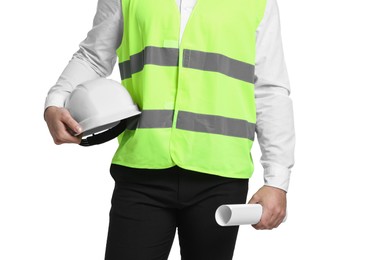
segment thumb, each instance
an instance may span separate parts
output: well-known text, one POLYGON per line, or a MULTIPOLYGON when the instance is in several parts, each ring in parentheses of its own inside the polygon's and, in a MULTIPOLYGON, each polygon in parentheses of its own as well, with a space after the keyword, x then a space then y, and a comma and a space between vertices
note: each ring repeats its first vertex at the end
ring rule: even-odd
POLYGON ((81 134, 83 130, 82 129, 80 125, 79 125, 77 121, 75 121, 67 110, 65 110, 62 118, 62 122, 65 123, 68 128, 69 128, 77 135, 81 134))
POLYGON ((255 193, 249 201, 248 204, 259 204, 260 200, 258 196, 257 196, 255 193))

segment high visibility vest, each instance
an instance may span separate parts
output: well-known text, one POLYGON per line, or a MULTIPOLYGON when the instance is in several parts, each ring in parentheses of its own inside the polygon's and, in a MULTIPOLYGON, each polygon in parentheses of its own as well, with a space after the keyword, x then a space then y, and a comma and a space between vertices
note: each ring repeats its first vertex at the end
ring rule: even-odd
POLYGON ((251 152, 255 132, 256 114, 254 95, 254 73, 256 30, 264 14, 266 0, 198 0, 189 19, 180 42, 180 13, 175 0, 122 0, 122 10, 124 19, 123 38, 117 53, 122 84, 129 92, 142 113, 140 117, 129 121, 127 128, 119 138, 119 146, 111 163, 137 168, 162 169, 177 165, 183 168, 199 172, 234 178, 250 178, 254 170, 251 152))

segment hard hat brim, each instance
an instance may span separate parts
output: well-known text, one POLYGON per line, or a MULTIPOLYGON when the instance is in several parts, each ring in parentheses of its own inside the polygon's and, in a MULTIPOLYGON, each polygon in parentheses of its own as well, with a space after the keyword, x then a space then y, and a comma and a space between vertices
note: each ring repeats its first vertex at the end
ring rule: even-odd
POLYGON ((111 128, 119 124, 120 121, 124 119, 132 117, 141 113, 137 108, 137 106, 132 106, 132 109, 127 111, 127 110, 114 114, 106 116, 107 115, 101 116, 95 116, 91 118, 88 118, 80 122, 79 123, 82 129, 82 137, 83 137, 103 131, 111 128))

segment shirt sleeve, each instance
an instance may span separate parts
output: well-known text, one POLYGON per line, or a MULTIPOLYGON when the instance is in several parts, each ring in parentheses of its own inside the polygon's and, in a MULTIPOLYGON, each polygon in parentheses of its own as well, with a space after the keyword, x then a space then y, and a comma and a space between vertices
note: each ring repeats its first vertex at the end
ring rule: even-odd
POLYGON ((294 156, 295 136, 292 101, 290 97, 290 84, 285 62, 284 57, 281 35, 279 12, 276 0, 268 0, 265 9, 264 16, 258 27, 256 34, 256 52, 255 75, 255 94, 257 119, 256 126, 256 132, 262 155, 260 161, 264 169, 264 177, 265 185, 276 187, 288 191, 291 169, 294 164, 294 156))
POLYGON ((51 87, 46 98, 45 105, 45 109, 50 106, 54 106, 63 107, 66 99, 75 86, 83 82, 101 77, 107 77, 112 73, 116 60, 116 50, 120 45, 123 33, 123 18, 120 0, 99 0, 97 6, 97 10, 93 20, 93 27, 88 33, 86 38, 79 44, 79 50, 73 54, 72 58, 69 62, 57 81, 55 85, 51 87))

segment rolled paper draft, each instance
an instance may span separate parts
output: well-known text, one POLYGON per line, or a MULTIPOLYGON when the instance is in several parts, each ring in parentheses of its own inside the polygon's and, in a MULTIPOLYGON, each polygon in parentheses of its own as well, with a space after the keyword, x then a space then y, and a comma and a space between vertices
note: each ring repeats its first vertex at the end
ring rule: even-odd
POLYGON ((222 205, 216 210, 215 215, 216 222, 221 226, 232 226, 241 225, 256 224, 260 221, 262 214, 262 206, 259 204, 230 204, 228 205, 222 205))

